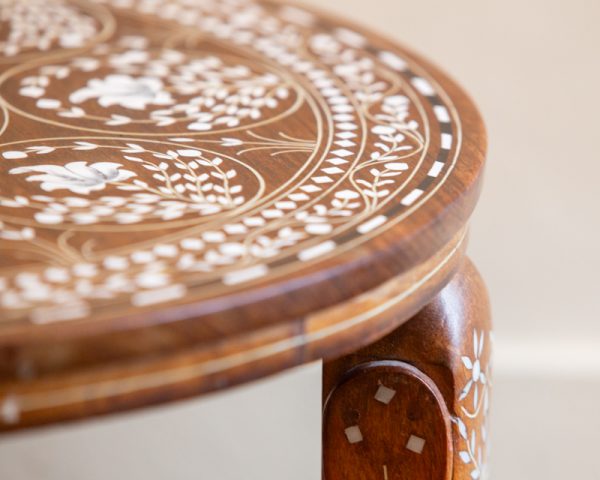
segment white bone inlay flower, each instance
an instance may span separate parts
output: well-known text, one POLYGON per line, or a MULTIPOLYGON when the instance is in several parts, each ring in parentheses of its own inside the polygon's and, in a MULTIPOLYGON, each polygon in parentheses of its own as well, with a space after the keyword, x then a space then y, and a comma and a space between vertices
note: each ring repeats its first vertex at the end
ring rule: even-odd
MULTIPOLYGON (((224 13, 210 2, 171 2, 167 0, 102 0, 109 7, 137 9, 194 26, 187 41, 158 42, 152 31, 131 29, 103 44, 102 37, 80 53, 56 58, 51 62, 32 62, 9 78, 10 88, 19 93, 10 100, 39 121, 57 123, 65 127, 117 134, 121 137, 96 137, 89 140, 39 139, 4 144, 8 151, 0 151, 1 170, 22 174, 0 194, 0 211, 10 220, 0 224, 0 240, 18 240, 39 259, 49 257, 52 266, 28 276, 0 275, 0 307, 32 312, 32 323, 45 323, 88 316, 98 303, 113 299, 140 307, 170 301, 185 295, 188 279, 221 278, 224 285, 252 280, 269 273, 270 263, 291 249, 322 254, 328 250, 302 247, 319 235, 321 246, 334 245, 328 238, 358 217, 366 219, 357 230, 362 236, 390 220, 376 211, 392 200, 409 170, 419 168, 416 155, 428 146, 429 132, 419 126, 420 110, 384 68, 411 71, 399 56, 380 65, 375 51, 364 54, 359 46, 364 41, 348 30, 324 33, 313 42, 294 23, 281 23, 266 10, 251 8, 240 13, 238 2, 223 2, 224 13), (313 97, 322 97, 323 112, 335 137, 328 152, 321 155, 320 126, 315 124, 316 138, 297 138, 265 128, 305 110, 319 109, 313 97), (272 170, 276 168, 269 159, 295 162, 299 153, 310 155, 292 182, 282 177, 281 194, 271 203, 272 170), (109 232, 124 238, 117 255, 104 256, 92 237, 109 232), (204 33, 220 38, 232 48, 193 48, 204 33), (159 232, 155 244, 140 247, 137 231, 159 232), (101 160, 118 162, 120 166, 98 167, 101 160), (248 48, 256 50, 251 62, 244 51, 248 48), (76 238, 61 234, 66 229, 77 233, 76 238), (251 152, 266 152, 259 157, 245 157, 251 152), (149 130, 164 138, 148 139, 149 130), (304 55, 304 46, 311 46, 315 52, 304 55), (220 138, 199 135, 211 131, 220 138), (314 178, 303 175, 314 170, 314 178), (54 267, 57 256, 62 266, 54 267)), ((104 22, 94 18, 94 36, 55 40, 42 48, 66 47, 65 43, 88 45, 104 22)), ((385 404, 392 400, 394 390, 381 386, 376 399, 385 404)), ((355 440, 363 440, 357 424, 345 433, 355 440)), ((479 363, 464 381, 482 379, 479 363)), ((68 0, 29 0, 36 4, 68 4, 68 0)), ((469 401, 478 388, 471 383, 469 401)), ((19 5, 24 0, 0 0, 19 5)))
POLYGON ((29 176, 27 180, 31 182, 41 182, 41 189, 48 191, 63 189, 67 189, 75 193, 87 195, 92 191, 103 190, 106 184, 123 181, 137 175, 129 170, 121 170, 122 165, 114 162, 98 162, 90 164, 84 161, 68 162, 65 166, 53 165, 42 165, 19 167, 10 170, 10 174, 36 173, 42 174, 29 176))
POLYGON ((163 82, 159 78, 149 77, 132 77, 128 75, 114 74, 107 76, 103 79, 90 79, 86 86, 72 93, 69 98, 71 102, 78 104, 96 98, 101 106, 106 108, 116 105, 129 109, 140 110, 145 110, 148 105, 170 105, 174 102, 170 93, 164 90, 163 82))
POLYGON ((462 390, 459 400, 464 399, 470 392, 474 386, 474 403, 478 403, 479 395, 478 383, 484 386, 486 383, 486 374, 482 371, 481 364, 481 357, 484 345, 484 338, 483 334, 479 337, 475 330, 473 334, 474 340, 474 355, 472 360, 469 356, 462 356, 461 359, 466 369, 470 371, 471 378, 462 390))

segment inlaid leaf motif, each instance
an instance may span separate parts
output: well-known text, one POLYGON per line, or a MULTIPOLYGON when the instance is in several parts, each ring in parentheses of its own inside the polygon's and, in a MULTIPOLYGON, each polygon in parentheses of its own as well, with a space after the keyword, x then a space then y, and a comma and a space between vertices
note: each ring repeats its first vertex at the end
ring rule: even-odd
POLYGON ((169 49, 150 50, 144 41, 139 43, 136 38, 124 37, 118 42, 121 48, 108 53, 103 45, 94 49, 91 57, 77 57, 62 65, 47 65, 40 67, 30 75, 21 78, 18 92, 22 97, 36 99, 35 107, 47 111, 54 111, 57 117, 99 122, 108 127, 118 127, 128 125, 133 128, 151 124, 158 128, 166 128, 180 124, 191 133, 209 132, 216 129, 233 128, 260 120, 290 97, 290 86, 275 73, 256 71, 243 64, 230 64, 215 55, 200 56, 169 49), (66 93, 59 80, 78 78, 79 85, 66 93))
POLYGON ((38 183, 42 191, 49 192, 67 190, 81 197, 37 195, 31 200, 25 197, 0 197, 0 205, 11 208, 29 207, 35 210, 34 217, 40 224, 55 224, 67 222, 83 225, 105 222, 115 222, 121 224, 137 223, 153 217, 165 220, 173 220, 189 214, 205 216, 236 208, 245 202, 242 185, 235 183, 238 173, 235 168, 226 167, 222 158, 206 155, 198 149, 169 150, 165 153, 146 149, 138 144, 126 143, 124 147, 104 146, 85 141, 76 141, 71 145, 53 147, 33 145, 21 151, 14 150, 3 153, 3 158, 11 160, 24 160, 33 155, 59 154, 64 151, 87 152, 99 149, 109 149, 118 151, 121 162, 100 162, 74 161, 63 164, 44 164, 22 165, 9 170, 9 175, 24 175, 27 182, 38 183), (103 195, 87 198, 90 194, 104 190, 110 186, 118 191, 129 192, 126 196, 103 195), (151 180, 146 180, 134 171, 137 167, 151 173, 151 180))

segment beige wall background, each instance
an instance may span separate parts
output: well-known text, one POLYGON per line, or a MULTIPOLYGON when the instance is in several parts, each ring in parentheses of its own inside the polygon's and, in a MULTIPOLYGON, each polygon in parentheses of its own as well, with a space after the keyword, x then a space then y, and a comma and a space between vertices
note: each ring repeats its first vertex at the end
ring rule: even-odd
MULTIPOLYGON (((600 479, 600 458, 596 451, 600 441, 600 213, 600 93, 600 27, 600 2, 596 0, 452 0, 342 0, 304 0, 308 3, 346 16, 405 43, 437 62, 472 94, 486 119, 490 140, 486 187, 473 221, 470 253, 486 279, 493 299, 497 343, 493 443, 493 478, 517 480, 600 479)), ((205 399, 124 416, 0 440, 0 478, 7 480, 125 478, 164 479, 318 479, 318 430, 319 371, 316 365, 244 389, 205 399), (238 456, 222 454, 233 447, 238 456)))

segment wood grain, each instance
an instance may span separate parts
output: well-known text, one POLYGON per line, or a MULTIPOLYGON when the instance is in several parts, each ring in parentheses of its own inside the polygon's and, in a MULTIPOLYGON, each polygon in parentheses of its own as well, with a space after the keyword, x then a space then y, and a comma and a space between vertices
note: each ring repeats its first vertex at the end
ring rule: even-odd
POLYGON ((278 2, 246 0, 188 3, 166 0, 145 7, 137 0, 125 9, 113 0, 97 2, 32 2, 62 23, 60 28, 38 27, 39 38, 24 40, 9 35, 23 11, 12 11, 0 36, 4 56, 0 66, 0 157, 0 429, 13 429, 139 407, 223 388, 319 358, 332 358, 376 340, 415 314, 449 281, 464 252, 466 225, 479 195, 486 144, 482 120, 470 99, 454 82, 427 61, 396 44, 338 19, 278 2))

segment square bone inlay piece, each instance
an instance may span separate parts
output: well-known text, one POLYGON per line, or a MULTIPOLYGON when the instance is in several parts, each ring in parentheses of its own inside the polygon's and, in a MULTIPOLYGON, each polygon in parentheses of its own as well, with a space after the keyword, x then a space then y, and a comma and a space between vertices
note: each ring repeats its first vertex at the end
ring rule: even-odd
POLYGON ((350 444, 352 444, 362 442, 363 438, 362 434, 359 427, 357 426, 352 426, 345 429, 345 434, 350 444))
POLYGON ((396 394, 396 391, 383 385, 380 385, 375 395, 375 399, 383 404, 388 405, 396 394))
POLYGON ((407 443, 406 448, 407 449, 415 453, 420 454, 421 454, 424 448, 425 444, 425 440, 421 438, 414 435, 411 435, 407 443))

